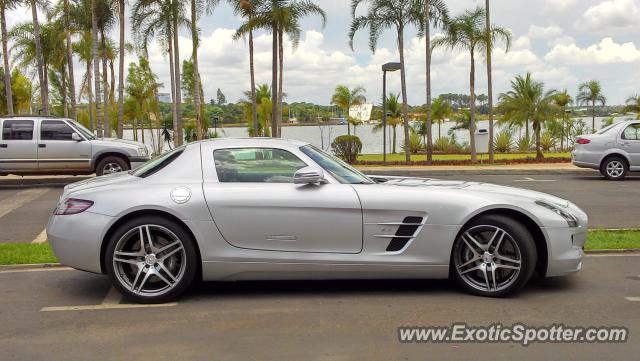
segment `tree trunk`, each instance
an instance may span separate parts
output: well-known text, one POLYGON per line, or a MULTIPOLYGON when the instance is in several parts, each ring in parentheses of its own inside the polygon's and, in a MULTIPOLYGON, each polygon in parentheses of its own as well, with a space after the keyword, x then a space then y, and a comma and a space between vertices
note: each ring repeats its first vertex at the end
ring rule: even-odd
POLYGON ((42 112, 45 115, 49 115, 48 86, 48 85, 45 79, 46 76, 45 71, 44 61, 41 44, 40 32, 40 28, 38 20, 37 9, 35 0, 30 0, 32 14, 34 34, 34 38, 38 70, 38 74, 40 87, 41 96, 42 112))
POLYGON ((406 81, 405 61, 404 56, 404 37, 403 33, 404 31, 403 27, 398 27, 398 47, 400 56, 401 70, 401 88, 403 101, 402 112, 403 118, 404 132, 405 158, 406 162, 410 162, 411 155, 410 150, 408 108, 406 81))
POLYGON ((252 122, 254 129, 254 136, 259 136, 259 129, 257 111, 256 86, 255 75, 254 52, 254 47, 253 32, 251 29, 249 32, 249 45, 250 67, 251 89, 252 113, 252 122))
POLYGON ((278 127, 279 122, 277 117, 278 109, 278 62, 278 28, 275 22, 272 26, 272 114, 271 133, 272 137, 277 137, 278 127))
POLYGON ((89 58, 87 61, 86 73, 87 75, 87 89, 89 105, 88 114, 89 112, 89 127, 91 131, 95 131, 96 125, 95 127, 94 110, 93 98, 92 83, 92 72, 91 61, 89 58))
POLYGON ((110 139, 111 135, 111 129, 109 117, 109 93, 107 90, 109 86, 108 81, 108 73, 107 60, 106 43, 104 29, 101 31, 102 47, 102 65, 103 69, 102 73, 103 89, 103 106, 104 118, 103 122, 104 128, 104 136, 110 139))
POLYGON ((196 132, 196 139, 200 141, 203 137, 203 131, 201 115, 200 81, 199 67, 198 62, 198 55, 199 39, 197 25, 197 17, 196 0, 191 0, 191 22, 192 44, 193 42, 192 50, 193 72, 193 82, 194 86, 193 95, 195 110, 196 132))
MULTIPOLYGON (((492 40, 489 35, 487 38, 488 43, 486 49, 487 80, 488 88, 488 104, 489 126, 489 164, 494 162, 494 127, 492 81, 492 40)), ((486 0, 486 4, 485 8, 486 14, 486 33, 490 34, 491 30, 490 9, 490 0, 486 0)))
POLYGON ((278 126, 278 137, 281 137, 282 127, 281 123, 283 111, 283 82, 284 52, 283 31, 280 29, 278 32, 278 37, 279 59, 279 83, 278 87, 279 91, 278 96, 278 117, 279 121, 278 126))
POLYGON ((100 99, 101 94, 100 75, 100 64, 98 52, 98 32, 97 25, 96 4, 96 0, 91 0, 92 15, 91 13, 92 21, 92 52, 94 81, 96 113, 96 124, 97 136, 101 139, 103 136, 103 111, 100 99))
POLYGON ((392 128, 393 128, 393 136, 392 153, 395 154, 396 152, 397 138, 397 134, 396 129, 397 131, 397 126, 394 125, 392 128))
POLYGON ((69 28, 69 5, 68 0, 64 0, 65 31, 66 43, 66 52, 68 72, 69 86, 71 105, 71 118, 77 121, 77 104, 76 99, 75 80, 74 71, 73 56, 72 43, 71 36, 69 28))
POLYGON ((124 115, 124 73, 125 41, 125 0, 118 0, 119 30, 119 56, 118 63, 119 61, 118 74, 118 103, 117 126, 117 138, 123 139, 124 115))
MULTIPOLYGON (((170 76, 171 98, 171 104, 173 124, 173 132, 174 147, 176 144, 176 137, 178 124, 177 119, 176 97, 175 92, 176 84, 174 75, 175 71, 173 51, 172 35, 168 33, 168 47, 170 66, 170 76)), ((168 24, 170 29, 171 25, 172 24, 168 24)))
POLYGON ((471 49, 470 55, 471 55, 470 85, 470 119, 469 126, 470 138, 470 142, 471 162, 476 164, 477 160, 477 156, 475 146, 475 117, 476 107, 475 102, 476 98, 475 93, 475 66, 474 49, 471 49))
POLYGON ((539 121, 534 121, 534 131, 535 135, 536 151, 536 159, 541 161, 544 157, 541 150, 541 134, 540 136, 541 129, 541 125, 539 121))
POLYGON ((62 89, 61 90, 63 114, 64 118, 68 118, 69 114, 68 114, 67 93, 67 80, 65 68, 64 64, 61 68, 61 85, 62 89))
POLYGON ((595 100, 592 103, 592 132, 595 133, 595 100))
POLYGON ((351 130, 350 123, 348 119, 348 115, 347 118, 345 118, 347 125, 348 135, 351 135, 351 130))
POLYGON ((181 103, 181 89, 180 84, 181 80, 180 75, 180 68, 179 45, 178 41, 179 37, 178 17, 176 5, 174 5, 173 14, 173 27, 174 57, 175 85, 176 105, 177 127, 177 132, 174 136, 174 142, 177 146, 181 146, 184 142, 181 103))
POLYGON ((430 4, 429 0, 425 0, 425 30, 426 52, 426 128, 426 140, 427 162, 431 162, 433 158, 433 146, 432 123, 432 105, 431 82, 431 60, 430 37, 430 4))
POLYGON ((13 116, 14 112, 12 95, 11 78, 11 73, 9 65, 9 57, 7 35, 5 12, 5 4, 0 4, 0 22, 2 41, 2 49, 4 69, 4 76, 5 92, 8 116, 13 116))

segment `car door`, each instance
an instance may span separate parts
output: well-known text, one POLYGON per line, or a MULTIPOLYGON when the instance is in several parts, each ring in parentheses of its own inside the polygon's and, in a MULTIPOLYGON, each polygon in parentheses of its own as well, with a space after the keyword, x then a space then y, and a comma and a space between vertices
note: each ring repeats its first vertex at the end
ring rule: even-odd
POLYGON ((40 124, 38 146, 37 150, 39 169, 52 171, 59 170, 89 170, 91 166, 91 143, 87 141, 79 134, 77 136, 79 140, 74 140, 73 134, 77 133, 66 121, 60 120, 42 120, 40 124))
POLYGON ((621 148, 627 152, 630 158, 631 162, 630 167, 640 167, 640 123, 634 123, 627 126, 622 133, 619 142, 621 148))
MULTIPOLYGON (((305 161, 290 151, 276 148, 235 148, 214 150, 213 156, 203 154, 203 165, 205 175, 204 190, 207 203, 216 224, 224 238, 233 246, 250 249, 276 251, 345 253, 359 253, 362 249, 362 210, 357 194, 351 185, 338 183, 333 180, 328 184, 308 185, 293 184, 293 175, 299 169, 307 166, 311 161, 305 161)), ((203 147, 203 152, 207 152, 207 147, 203 147)))
POLYGON ((38 167, 36 141, 34 134, 34 121, 23 119, 5 119, 2 123, 2 137, 0 141, 0 172, 15 171, 36 171, 38 167))

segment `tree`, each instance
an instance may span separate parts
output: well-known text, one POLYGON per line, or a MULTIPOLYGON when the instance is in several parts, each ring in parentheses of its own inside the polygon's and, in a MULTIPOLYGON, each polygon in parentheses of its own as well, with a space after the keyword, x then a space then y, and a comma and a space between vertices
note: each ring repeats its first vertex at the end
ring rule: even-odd
POLYGON ((606 102, 606 98, 603 94, 601 85, 598 80, 590 80, 579 85, 579 92, 575 100, 581 105, 587 104, 591 105, 592 113, 592 131, 595 132, 595 109, 597 102, 603 106, 604 106, 606 102))
POLYGON ((624 109, 625 112, 636 112, 637 114, 636 119, 640 119, 640 94, 635 94, 637 95, 630 96, 626 101, 626 105, 624 109))
POLYGON ((531 74, 527 73, 525 77, 518 75, 511 83, 511 90, 499 96, 500 103, 498 108, 504 115, 505 119, 513 118, 516 119, 530 119, 534 130, 536 147, 536 159, 540 160, 544 157, 541 148, 541 130, 544 122, 553 118, 558 111, 554 101, 558 93, 553 90, 545 92, 544 87, 544 83, 535 81, 531 78, 531 74))
MULTIPOLYGON (((396 130, 398 126, 403 124, 402 115, 403 113, 401 104, 399 100, 401 94, 389 94, 386 101, 387 105, 387 110, 388 114, 387 119, 387 124, 392 130, 392 147, 391 152, 396 153, 397 138, 397 134, 396 130)), ((383 125, 381 122, 372 129, 376 132, 382 130, 383 125)))
POLYGON ((438 138, 441 138, 441 125, 444 120, 450 117, 453 113, 450 103, 442 98, 440 97, 434 101, 432 105, 431 111, 433 120, 435 120, 438 124, 438 138))
MULTIPOLYGON (((270 135, 269 123, 272 117, 271 110, 272 112, 272 105, 271 101, 272 96, 270 88, 266 83, 257 87, 255 94, 258 107, 257 108, 258 126, 256 131, 253 125, 250 125, 249 132, 250 135, 256 137, 269 137, 270 135)), ((245 118, 250 119, 253 115, 253 109, 248 108, 252 106, 252 93, 251 90, 245 92, 246 100, 241 103, 245 110, 245 118)))
POLYGON ((126 89, 127 95, 133 100, 134 108, 133 112, 134 118, 134 129, 137 122, 140 118, 142 121, 141 125, 142 131, 142 140, 144 143, 144 122, 150 123, 150 114, 154 114, 156 119, 160 119, 157 110, 157 104, 155 95, 162 84, 158 83, 158 78, 150 69, 147 58, 139 57, 139 65, 132 63, 129 64, 126 89))
POLYGON ((125 0, 117 0, 118 10, 119 32, 118 70, 118 104, 117 125, 117 129, 116 133, 118 138, 123 138, 124 126, 124 74, 125 39, 125 0))
POLYGON ((433 41, 432 45, 434 48, 439 47, 447 47, 451 49, 456 49, 467 50, 470 55, 470 98, 469 102, 470 110, 470 137, 471 159, 472 163, 477 162, 477 158, 475 146, 475 124, 476 106, 475 83, 475 55, 476 51, 485 50, 499 39, 502 39, 506 44, 506 49, 510 48, 511 32, 505 28, 493 26, 489 34, 484 28, 486 15, 485 10, 481 8, 477 8, 474 10, 468 10, 453 19, 445 28, 444 34, 433 41))
POLYGON ((559 136, 561 141, 560 145, 561 151, 564 146, 564 141, 567 137, 567 146, 569 142, 568 138, 570 133, 571 127, 571 120, 569 112, 567 106, 573 102, 571 95, 569 95, 566 89, 563 92, 557 93, 553 100, 556 107, 557 107, 560 124, 559 128, 560 132, 559 136))
POLYGON ((97 0, 91 0, 91 29, 92 49, 93 71, 93 76, 95 93, 96 115, 97 120, 96 125, 98 137, 103 137, 103 124, 104 114, 106 110, 102 108, 100 100, 101 92, 99 63, 98 49, 99 45, 98 34, 97 0))
POLYGON ((432 22, 436 26, 448 23, 448 12, 445 1, 440 0, 422 0, 424 13, 421 17, 420 30, 421 35, 424 35, 426 44, 426 95, 426 124, 425 124, 427 160, 428 162, 432 161, 433 151, 432 120, 432 106, 431 83, 431 47, 430 28, 432 22))
POLYGON ((223 93, 219 87, 216 94, 217 102, 218 105, 224 105, 227 103, 225 95, 223 93))
MULTIPOLYGON (((31 112, 32 88, 31 80, 21 73, 19 69, 15 68, 11 74, 11 93, 13 98, 11 103, 14 108, 14 114, 26 114, 31 112)), ((8 109, 6 107, 9 103, 5 97, 7 93, 4 88, 4 83, 0 83, 0 114, 8 113, 8 109)), ((0 67, 0 76, 4 77, 5 75, 4 69, 0 67)))
POLYGON ((350 128, 351 122, 349 114, 350 107, 364 104, 366 101, 364 94, 366 92, 363 87, 359 86, 351 90, 347 86, 343 85, 338 85, 335 90, 331 100, 331 104, 337 106, 345 112, 348 130, 348 135, 351 135, 350 128))
POLYGON ((9 64, 8 37, 5 12, 14 8, 18 1, 16 0, 0 0, 0 25, 2 40, 2 49, 4 82, 6 106, 8 115, 13 117, 14 111, 12 89, 11 83, 12 81, 12 72, 9 64))
POLYGON ((28 0, 32 15, 33 29, 33 36, 35 43, 35 49, 37 64, 37 69, 40 87, 42 110, 44 115, 49 115, 48 86, 45 74, 46 70, 44 66, 44 60, 42 50, 40 31, 40 27, 37 10, 37 7, 46 8, 47 4, 46 0, 28 0))

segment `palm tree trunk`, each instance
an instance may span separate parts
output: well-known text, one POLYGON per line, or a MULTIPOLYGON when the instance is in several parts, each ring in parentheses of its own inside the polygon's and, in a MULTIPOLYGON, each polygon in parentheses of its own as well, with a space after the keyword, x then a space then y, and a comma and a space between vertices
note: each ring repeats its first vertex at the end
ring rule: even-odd
POLYGON ((124 116, 124 72, 125 40, 125 0, 118 0, 119 31, 119 58, 118 60, 119 64, 118 79, 118 103, 117 126, 117 138, 123 138, 124 116))
POLYGON ((60 72, 61 74, 61 94, 62 99, 63 117, 68 118, 67 93, 67 80, 65 68, 65 65, 63 65, 60 72))
POLYGON ((432 123, 432 112, 431 75, 431 67, 430 30, 430 0, 425 0, 425 30, 426 52, 426 128, 426 140, 427 162, 431 162, 433 158, 433 146, 432 123))
POLYGON ((398 47, 400 56, 401 70, 401 88, 403 101, 403 105, 402 109, 404 130, 405 158, 406 162, 410 162, 411 155, 410 150, 409 130, 408 107, 407 95, 406 78, 405 62, 404 53, 404 30, 401 25, 398 29, 398 47))
POLYGON ((37 9, 35 0, 30 0, 31 9, 33 21, 34 37, 35 46, 37 62, 38 66, 38 73, 40 85, 41 99, 42 107, 42 111, 44 115, 49 115, 48 85, 45 79, 46 75, 45 73, 44 60, 42 50, 40 34, 40 29, 38 20, 37 9))
POLYGON ((595 132, 595 100, 592 103, 592 132, 596 133, 595 132))
POLYGON ((7 33, 5 13, 5 5, 0 3, 0 22, 2 41, 2 48, 4 71, 4 76, 5 92, 7 108, 8 116, 13 116, 14 112, 12 95, 11 80, 11 73, 9 65, 9 55, 8 48, 7 33))
POLYGON ((438 139, 441 138, 441 128, 442 120, 438 121, 438 139))
POLYGON ((178 41, 179 37, 178 17, 176 5, 174 5, 173 14, 173 29, 174 55, 175 85, 176 105, 177 127, 177 131, 173 138, 175 138, 174 142, 177 146, 181 146, 184 140, 182 118, 181 102, 180 71, 179 45, 178 41))
POLYGON ((272 114, 271 133, 272 137, 277 137, 278 127, 279 122, 277 117, 278 109, 278 62, 278 26, 274 23, 272 26, 272 114))
POLYGON ((102 71, 103 90, 104 124, 104 136, 110 139, 111 135, 111 130, 109 118, 109 93, 107 90, 109 86, 108 81, 107 55, 106 48, 106 42, 105 38, 104 29, 101 31, 102 47, 102 71))
POLYGON ((64 0, 65 26, 66 48, 66 52, 68 72, 69 86, 71 106, 71 119, 77 119, 77 107, 76 98, 74 70, 73 59, 73 53, 72 46, 71 35, 69 27, 69 20, 68 16, 69 12, 69 5, 68 0, 64 0))
POLYGON ((347 125, 348 135, 351 135, 351 130, 350 123, 348 118, 348 114, 346 118, 345 118, 347 125))
POLYGON ((281 28, 278 32, 278 37, 279 59, 279 83, 278 87, 279 91, 278 96, 278 119, 280 120, 278 124, 278 137, 281 137, 282 127, 281 121, 282 117, 283 109, 283 75, 284 57, 284 53, 283 32, 281 28))
MULTIPOLYGON (((489 163, 494 163, 494 127, 493 104, 492 81, 492 54, 491 56, 492 48, 491 38, 490 35, 487 39, 488 43, 486 49, 487 82, 488 86, 488 104, 489 126, 489 163)), ((489 34, 491 30, 490 9, 490 0, 486 0, 485 10, 486 14, 486 33, 489 34)))
POLYGON ((471 55, 470 85, 470 121, 469 126, 470 138, 470 142, 471 162, 476 164, 477 160, 477 156, 475 146, 475 117, 476 107, 475 103, 476 99, 475 92, 475 66, 474 49, 471 49, 470 55, 471 55))
POLYGON ((95 94, 96 116, 96 122, 97 136, 101 138, 103 137, 103 111, 100 99, 101 94, 100 75, 100 60, 98 50, 98 36, 96 6, 96 0, 91 0, 92 18, 92 53, 93 65, 95 94))
MULTIPOLYGON (((176 136, 178 127, 177 116, 176 97, 175 92, 176 84, 174 75, 175 71, 173 51, 173 45, 172 38, 171 34, 168 34, 168 47, 170 66, 170 76, 171 98, 171 104, 173 124, 173 128, 174 134, 173 133, 174 147, 176 144, 176 136)), ((169 23, 169 29, 171 26, 169 23)))
POLYGON ((191 28, 193 48, 192 52, 193 70, 193 76, 194 92, 193 96, 195 109, 196 133, 196 139, 200 141, 203 137, 203 131, 201 115, 200 81, 199 67, 198 62, 198 55, 199 39, 197 25, 197 17, 196 0, 191 0, 191 28))
POLYGON ((89 115, 89 127, 91 131, 95 130, 94 108, 93 100, 92 81, 92 73, 91 60, 87 60, 86 74, 87 80, 87 89, 89 105, 88 111, 89 115))
POLYGON ((536 159, 539 160, 543 159, 544 157, 541 150, 541 134, 540 136, 541 126, 540 121, 534 121, 534 128, 536 148, 536 159))
POLYGON ((397 126, 394 125, 392 128, 393 128, 393 136, 392 153, 394 154, 396 153, 397 137, 397 131, 396 133, 397 126))
POLYGON ((259 130, 257 110, 256 89, 255 73, 254 54, 254 49, 253 32, 251 29, 249 32, 249 45, 250 67, 251 89, 252 113, 252 119, 254 131, 254 136, 259 136, 259 130))

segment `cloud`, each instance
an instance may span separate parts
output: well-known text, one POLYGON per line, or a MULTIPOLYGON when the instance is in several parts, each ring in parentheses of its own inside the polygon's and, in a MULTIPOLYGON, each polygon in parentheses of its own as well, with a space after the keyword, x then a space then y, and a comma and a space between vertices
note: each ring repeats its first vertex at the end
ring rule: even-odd
POLYGON ((620 29, 633 28, 638 27, 638 19, 640 16, 640 9, 634 0, 611 0, 602 2, 596 5, 589 7, 575 23, 576 28, 583 30, 594 31, 610 31, 620 29))
POLYGON ((528 37, 535 39, 546 39, 560 36, 563 32, 563 29, 558 26, 552 25, 546 27, 531 25, 528 31, 528 37))
POLYGON ((544 13, 554 13, 554 14, 567 12, 569 10, 579 3, 579 0, 545 0, 542 8, 544 13))
POLYGON ((545 55, 544 59, 548 61, 567 64, 576 64, 580 65, 599 64, 630 63, 640 61, 640 51, 633 42, 629 42, 621 44, 616 43, 612 38, 606 37, 597 44, 590 45, 586 48, 581 48, 574 44, 557 44, 545 55))

